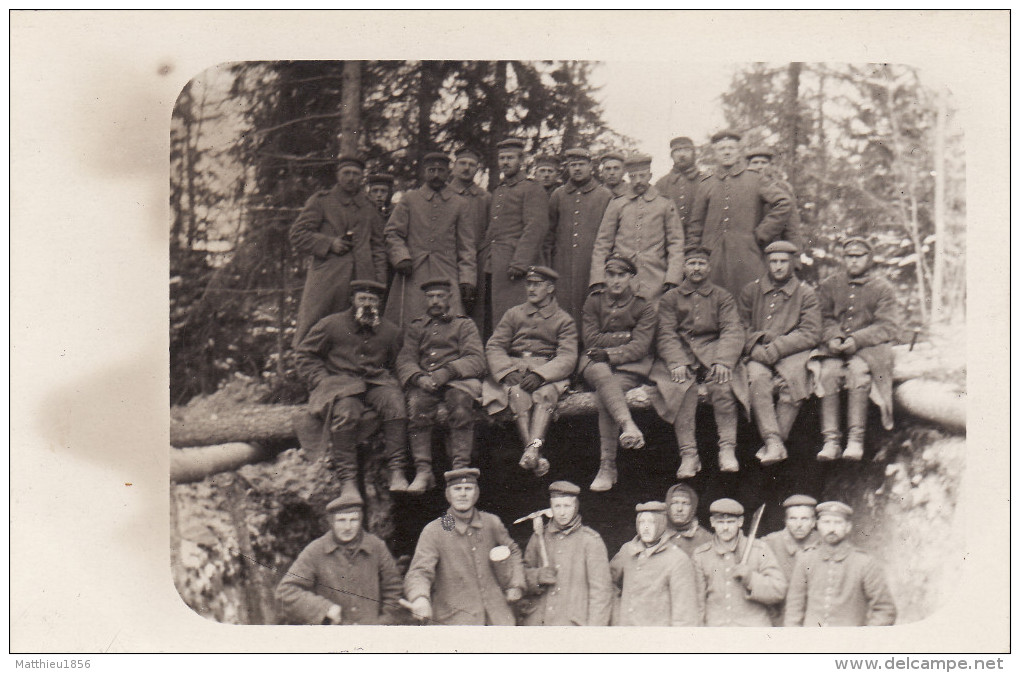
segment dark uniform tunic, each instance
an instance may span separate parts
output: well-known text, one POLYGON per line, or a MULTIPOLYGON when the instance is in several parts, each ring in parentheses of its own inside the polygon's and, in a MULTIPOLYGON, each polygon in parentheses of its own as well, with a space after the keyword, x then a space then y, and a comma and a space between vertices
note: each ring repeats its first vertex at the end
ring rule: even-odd
POLYGON ((685 238, 690 240, 689 224, 690 214, 694 204, 700 182, 705 178, 695 165, 689 169, 679 173, 675 168, 658 180, 655 184, 656 189, 664 196, 673 200, 684 228, 685 238))
POLYGON ((403 345, 396 362, 396 376, 405 388, 416 374, 429 374, 445 366, 454 372, 454 376, 449 385, 467 392, 475 399, 481 396, 481 378, 487 373, 482 344, 476 325, 468 318, 459 314, 445 319, 428 316, 420 317, 411 322, 404 334, 403 345))
MULTIPOLYGON (((484 271, 478 259, 478 251, 485 239, 485 234, 489 219, 489 213, 491 202, 491 195, 488 191, 474 183, 465 185, 455 178, 449 183, 448 188, 469 202, 468 208, 471 221, 475 223, 475 242, 476 278, 473 284, 478 292, 484 287, 484 271)), ((468 312, 481 327, 476 310, 469 310, 468 312)), ((476 307, 484 303, 476 299, 476 307)))
MULTIPOLYGON (((615 370, 630 372, 646 377, 650 371, 652 364, 651 351, 656 329, 657 317, 654 307, 645 299, 628 290, 620 297, 614 300, 606 290, 597 290, 589 295, 584 304, 582 325, 585 347, 590 348, 601 348, 606 349, 611 367, 615 370)), ((582 373, 590 362, 586 354, 581 354, 577 370, 582 373)))

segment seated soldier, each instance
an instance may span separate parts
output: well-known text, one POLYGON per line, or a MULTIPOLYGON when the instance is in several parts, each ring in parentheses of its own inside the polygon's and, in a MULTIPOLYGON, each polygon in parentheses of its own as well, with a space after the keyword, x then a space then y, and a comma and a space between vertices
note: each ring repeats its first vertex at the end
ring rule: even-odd
POLYGON ((548 473, 551 465, 541 452, 545 436, 560 397, 567 387, 577 361, 578 338, 576 325, 569 315, 559 307, 554 296, 557 273, 545 266, 533 266, 528 269, 525 278, 527 302, 511 308, 502 316, 486 346, 486 354, 490 375, 483 384, 483 403, 491 415, 510 407, 525 448, 519 463, 522 469, 530 470, 540 477, 548 473))
POLYGON ((406 491, 408 484, 404 475, 407 417, 402 391, 391 371, 400 348, 400 335, 396 326, 381 318, 379 308, 386 289, 382 283, 368 280, 352 281, 353 306, 348 310, 330 315, 317 322, 300 343, 296 352, 296 369, 307 382, 310 390, 309 412, 322 426, 328 438, 324 443, 331 447, 341 485, 341 496, 349 497, 357 493, 357 425, 367 406, 375 410, 381 419, 385 454, 390 472, 390 491, 406 491))
POLYGON ((637 272, 633 262, 619 255, 611 255, 605 262, 605 287, 593 291, 585 301, 583 309, 583 342, 588 348, 579 360, 578 369, 587 383, 596 390, 600 440, 600 469, 590 487, 592 491, 600 492, 610 490, 617 480, 616 457, 618 441, 625 449, 642 448, 645 439, 634 422, 624 395, 624 391, 643 385, 652 365, 651 348, 656 326, 656 314, 654 308, 645 298, 635 295, 630 284, 637 272))
POLYGON ((736 456, 737 397, 747 405, 746 379, 738 359, 744 342, 744 331, 733 299, 727 291, 708 280, 710 251, 700 246, 687 249, 684 265, 685 277, 679 286, 663 295, 659 308, 657 344, 659 354, 650 376, 658 388, 652 400, 656 410, 663 419, 673 424, 682 463, 676 474, 677 479, 692 478, 701 468, 695 436, 695 419, 698 400, 698 381, 707 382, 719 436, 719 467, 722 472, 738 472, 739 466, 736 456))
POLYGON ((818 287, 822 321, 821 369, 823 446, 816 458, 821 461, 831 461, 840 458, 841 447, 839 390, 842 382, 848 390, 847 431, 847 448, 842 453, 842 459, 857 461, 863 457, 863 445, 869 396, 879 406, 883 425, 887 430, 893 427, 892 404, 893 344, 900 319, 900 313, 893 286, 885 279, 872 272, 871 245, 865 238, 853 237, 843 243, 845 270, 826 278, 818 287))
POLYGON ((752 410, 761 437, 766 445, 756 454, 764 466, 774 464, 787 459, 786 441, 802 402, 809 395, 807 362, 812 349, 817 345, 821 335, 821 321, 817 298, 813 289, 798 279, 793 272, 798 248, 788 241, 776 241, 765 247, 767 274, 743 287, 738 302, 738 310, 748 332, 744 347, 752 410), (778 389, 778 404, 773 399, 774 389, 778 389))
POLYGON ((432 432, 439 403, 443 402, 448 410, 447 422, 449 429, 447 452, 454 470, 470 466, 474 435, 473 411, 474 401, 481 396, 481 378, 485 373, 485 363, 480 336, 474 322, 463 315, 450 315, 452 288, 452 280, 441 278, 427 281, 421 285, 427 305, 426 314, 410 322, 404 334, 403 345, 397 359, 396 370, 398 378, 405 388, 409 420, 409 441, 416 472, 415 478, 408 488, 409 493, 420 494, 436 486, 432 466, 432 432))

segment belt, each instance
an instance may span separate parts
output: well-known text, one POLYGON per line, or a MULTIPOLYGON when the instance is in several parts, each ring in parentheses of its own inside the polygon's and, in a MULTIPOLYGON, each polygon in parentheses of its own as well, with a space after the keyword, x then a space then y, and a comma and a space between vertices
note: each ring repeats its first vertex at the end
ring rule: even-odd
POLYGON ((549 360, 556 356, 553 354, 542 354, 536 353, 529 351, 510 351, 509 354, 512 357, 524 358, 531 357, 540 357, 549 360))

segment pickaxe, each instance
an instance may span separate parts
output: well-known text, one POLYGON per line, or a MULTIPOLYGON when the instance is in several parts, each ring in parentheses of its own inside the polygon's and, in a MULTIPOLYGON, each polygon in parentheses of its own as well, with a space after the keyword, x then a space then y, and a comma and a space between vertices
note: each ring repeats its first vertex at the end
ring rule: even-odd
POLYGON ((552 510, 548 508, 531 513, 531 514, 520 518, 514 522, 515 525, 533 519, 535 531, 538 536, 539 551, 543 568, 550 565, 544 539, 544 524, 542 517, 552 517, 552 510))

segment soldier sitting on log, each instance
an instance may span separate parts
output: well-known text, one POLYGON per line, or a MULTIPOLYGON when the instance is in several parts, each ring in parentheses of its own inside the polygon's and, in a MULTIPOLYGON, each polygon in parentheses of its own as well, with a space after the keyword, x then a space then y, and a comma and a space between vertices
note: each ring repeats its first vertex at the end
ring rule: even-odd
POLYGON ((656 327, 656 314, 654 308, 645 298, 635 295, 630 285, 637 272, 632 260, 613 254, 605 262, 605 289, 595 289, 585 301, 583 309, 583 341, 588 348, 579 360, 578 371, 596 392, 600 440, 600 468, 590 487, 593 492, 609 491, 617 481, 616 455, 618 443, 626 449, 637 449, 644 445, 643 435, 633 420, 623 392, 645 384, 652 365, 651 349, 656 327))
POLYGON ((519 463, 522 469, 533 471, 539 477, 546 475, 550 468, 549 461, 541 455, 546 433, 561 396, 566 389, 577 361, 578 338, 576 325, 571 317, 559 307, 554 295, 558 274, 546 266, 533 266, 528 269, 525 278, 527 302, 511 308, 501 318, 485 349, 490 375, 483 384, 483 403, 491 415, 507 408, 511 410, 525 449, 519 463))
POLYGON ((310 415, 321 424, 322 444, 332 449, 343 496, 349 497, 357 493, 357 425, 367 406, 375 410, 381 420, 385 456, 390 472, 389 491, 406 491, 408 484, 405 476, 407 415, 400 385, 391 372, 400 349, 401 336, 396 326, 380 317, 379 307, 386 288, 383 284, 368 280, 352 281, 353 306, 346 311, 328 316, 315 324, 297 348, 296 355, 297 370, 306 381, 311 391, 308 406, 310 415))
POLYGON ((464 315, 450 315, 452 280, 440 277, 421 284, 427 306, 426 314, 410 322, 404 334, 403 344, 396 363, 397 377, 405 388, 409 420, 409 441, 416 472, 415 478, 408 488, 409 493, 420 494, 435 486, 432 464, 432 436, 438 408, 441 402, 446 406, 448 431, 447 452, 454 470, 470 466, 474 435, 473 409, 475 400, 481 397, 481 379, 486 371, 482 342, 475 323, 464 315))

